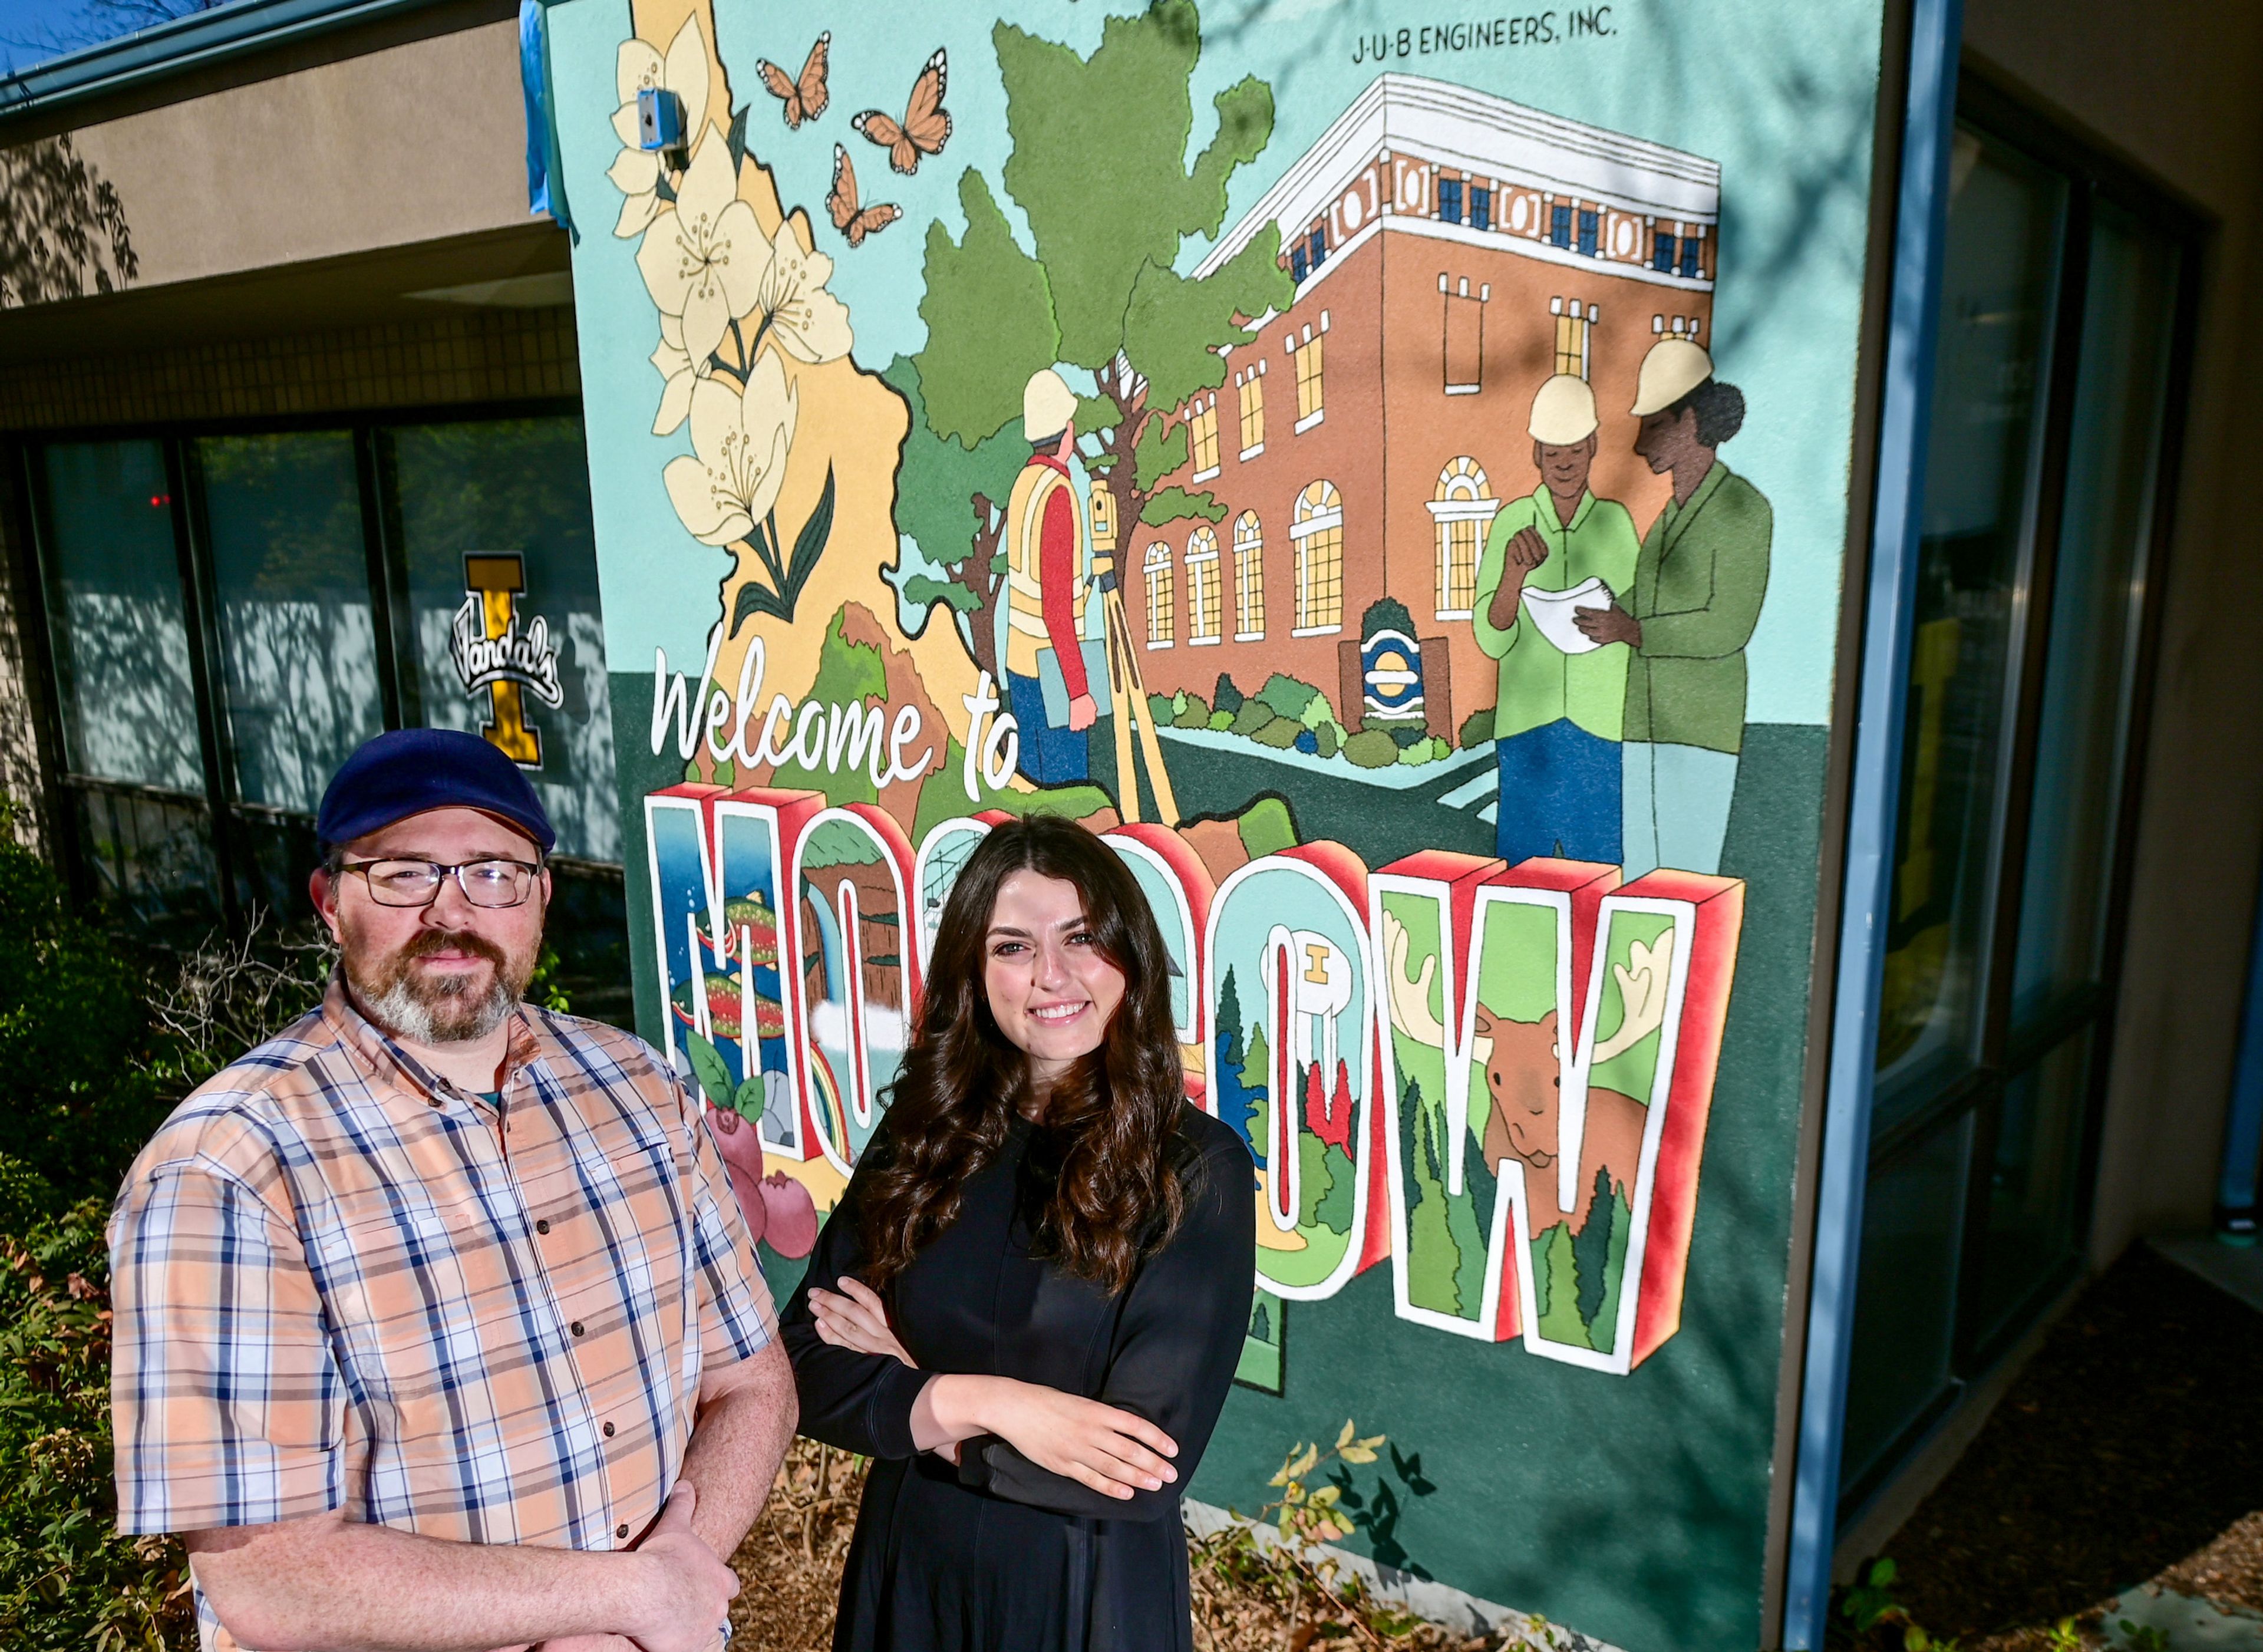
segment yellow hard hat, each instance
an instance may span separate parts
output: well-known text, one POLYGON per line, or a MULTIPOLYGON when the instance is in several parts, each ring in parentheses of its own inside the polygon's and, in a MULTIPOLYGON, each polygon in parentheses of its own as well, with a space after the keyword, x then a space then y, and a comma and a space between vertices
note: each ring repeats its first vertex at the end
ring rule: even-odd
POLYGON ((1636 399, 1630 411, 1638 417, 1664 410, 1713 376, 1714 367, 1710 357, 1703 348, 1686 337, 1672 337, 1661 339, 1646 354, 1639 369, 1636 399))
POLYGON ((1023 396, 1023 419, 1025 438, 1033 442, 1060 434, 1071 424, 1079 399, 1057 373, 1047 367, 1033 374, 1028 381, 1023 396))
POLYGON ((1535 440, 1551 446, 1565 446, 1582 442, 1597 431, 1598 420, 1594 395, 1587 381, 1575 374, 1558 373, 1544 381, 1536 395, 1530 413, 1529 432, 1535 440))

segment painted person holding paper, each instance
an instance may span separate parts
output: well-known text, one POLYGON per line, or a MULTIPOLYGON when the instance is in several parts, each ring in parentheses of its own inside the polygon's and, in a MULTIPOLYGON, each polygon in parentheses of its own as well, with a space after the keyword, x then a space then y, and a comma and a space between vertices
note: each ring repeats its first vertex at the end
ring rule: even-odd
POLYGON ((1628 661, 1626 649, 1598 647, 1571 623, 1578 611, 1605 607, 1632 584, 1640 545, 1629 512, 1617 502, 1597 500, 1588 488, 1598 423, 1592 388, 1576 374, 1547 379, 1535 396, 1529 425, 1541 484, 1531 495, 1506 504, 1493 521, 1478 573, 1472 626, 1481 649, 1500 661, 1493 729, 1500 785, 1495 852, 1512 864, 1540 855, 1615 863, 1622 858, 1621 741, 1628 661))
POLYGON ((1689 338, 1673 336, 1652 346, 1640 368, 1633 411, 1640 422, 1635 451, 1656 473, 1671 476, 1673 495, 1643 540, 1632 589, 1608 608, 1573 616, 1579 629, 1599 643, 1627 645, 1623 757, 1624 874, 1629 880, 1661 867, 1717 873, 1734 794, 1746 719, 1747 685, 1745 649, 1755 628, 1768 581, 1773 531, 1772 507, 1760 490, 1718 460, 1716 450, 1742 428, 1746 401, 1738 388, 1717 380, 1708 352, 1689 338))

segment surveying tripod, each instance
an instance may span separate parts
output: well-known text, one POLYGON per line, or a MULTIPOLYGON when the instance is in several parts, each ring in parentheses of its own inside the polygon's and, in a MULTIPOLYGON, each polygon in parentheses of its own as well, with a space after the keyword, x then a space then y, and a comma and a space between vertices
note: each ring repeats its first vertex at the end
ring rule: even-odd
POLYGON ((1102 604, 1110 695, 1120 815, 1128 824, 1142 819, 1138 772, 1133 763, 1133 726, 1135 722, 1161 824, 1176 825, 1181 817, 1142 679, 1111 552, 1095 558, 1094 586, 1102 604))

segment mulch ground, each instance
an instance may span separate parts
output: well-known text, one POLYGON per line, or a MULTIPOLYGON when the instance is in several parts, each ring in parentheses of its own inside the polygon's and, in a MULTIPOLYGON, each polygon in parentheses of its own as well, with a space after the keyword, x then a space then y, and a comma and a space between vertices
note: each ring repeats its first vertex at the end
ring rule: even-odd
POLYGON ((2046 1646, 2051 1627, 2070 1617, 2092 1624, 2106 1600, 2144 1581, 2226 1604, 2263 1609, 2263 1315, 2140 1243, 2093 1284, 2054 1329, 1956 1468, 1919 1508, 1888 1549, 1899 1569, 1894 1594, 1934 1637, 1961 1636, 1975 1652, 2026 1652, 2046 1646))

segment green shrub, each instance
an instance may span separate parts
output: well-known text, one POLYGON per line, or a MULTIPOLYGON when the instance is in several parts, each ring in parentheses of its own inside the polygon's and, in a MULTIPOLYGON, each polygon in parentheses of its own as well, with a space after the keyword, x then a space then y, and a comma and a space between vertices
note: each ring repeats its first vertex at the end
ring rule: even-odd
POLYGON ((1494 707, 1484 707, 1474 712, 1462 722, 1458 735, 1458 745, 1464 750, 1479 747, 1492 741, 1494 721, 1494 707))
POLYGON ((12 1158, 68 1197, 112 1192, 127 1163, 184 1089, 177 1055, 147 1010, 147 979, 104 931, 67 909, 61 886, 50 868, 8 836, 0 822, 0 1075, 5 1075, 5 1105, 0 1105, 0 1155, 12 1158))
POLYGON ((1240 711, 1246 699, 1227 672, 1221 672, 1217 678, 1211 700, 1216 710, 1231 714, 1240 711))
POLYGON ((1223 732, 1232 730, 1235 719, 1235 713, 1222 707, 1212 712, 1207 724, 1211 730, 1223 732))
POLYGON ((1209 725, 1211 710, 1199 695, 1185 693, 1179 697, 1180 703, 1174 718, 1174 726, 1183 728, 1206 728, 1209 725))
POLYGON ((1294 746, 1296 741, 1305 730, 1301 723, 1290 718, 1276 717, 1262 728, 1252 736, 1258 744, 1277 750, 1287 750, 1294 746))
POLYGON ((1277 716, 1300 721, 1314 699, 1320 697, 1320 691, 1312 685, 1281 673, 1274 673, 1254 698, 1262 701, 1277 716))
POLYGON ((1378 769, 1390 766, 1399 760, 1399 748, 1389 734, 1376 728, 1366 728, 1350 735, 1344 743, 1341 755, 1354 765, 1368 769, 1378 769))
MULTIPOLYGON (((20 1237, 0 1235, 0 1479, 11 1494, 0 1503, 0 1644, 24 1648, 98 1648, 98 1652, 192 1648, 196 1641, 181 1548, 171 1537, 124 1538, 116 1533, 109 1404, 110 1325, 103 1228, 108 1201, 95 1197, 35 1223, 20 1237)), ((23 1181, 22 1167, 0 1168, 0 1184, 23 1181)))
POLYGON ((1253 698, 1245 700, 1234 716, 1231 727, 1233 733, 1247 737, 1254 736, 1257 731, 1274 720, 1276 714, 1262 699, 1253 698))
POLYGON ((1441 737, 1428 736, 1419 738, 1406 746, 1399 752, 1398 762, 1410 765, 1417 765, 1440 759, 1450 754, 1452 748, 1441 737))
POLYGON ((1153 720, 1157 727, 1172 726, 1175 717, 1175 706, 1172 697, 1151 693, 1148 697, 1148 704, 1153 720))
POLYGON ((1317 755, 1323 759, 1334 757, 1341 743, 1341 727, 1332 719, 1319 725, 1314 730, 1318 747, 1317 755))

